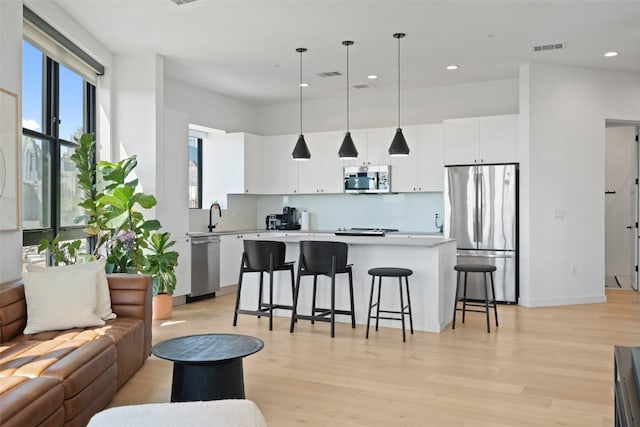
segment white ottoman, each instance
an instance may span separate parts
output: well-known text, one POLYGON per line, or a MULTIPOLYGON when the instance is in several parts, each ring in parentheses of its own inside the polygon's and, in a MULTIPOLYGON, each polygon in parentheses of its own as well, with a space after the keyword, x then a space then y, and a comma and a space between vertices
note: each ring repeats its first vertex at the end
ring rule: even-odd
POLYGON ((228 400, 222 400, 195 402, 184 402, 149 404, 125 406, 110 408, 96 414, 92 417, 88 425, 90 427, 105 427, 122 426, 141 427, 188 426, 192 427, 203 426, 226 427, 267 427, 266 422, 259 408, 250 400, 232 399, 228 400))

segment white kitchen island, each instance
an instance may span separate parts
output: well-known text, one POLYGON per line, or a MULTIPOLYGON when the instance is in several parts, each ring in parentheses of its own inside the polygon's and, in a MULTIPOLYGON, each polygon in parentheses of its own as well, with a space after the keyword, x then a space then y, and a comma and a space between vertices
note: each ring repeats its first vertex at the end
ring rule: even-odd
MULTIPOLYGON (((305 240, 340 241, 349 244, 348 262, 353 265, 354 297, 357 324, 366 326, 371 280, 367 270, 376 267, 397 267, 410 268, 414 274, 409 277, 409 283, 414 330, 440 332, 452 321, 455 287, 456 241, 438 236, 395 234, 384 236, 338 236, 326 233, 282 232, 261 233, 257 239, 280 241, 287 243, 286 261, 296 261, 296 273, 299 253, 299 241, 305 240)), ((255 310, 257 306, 259 273, 244 274, 240 308, 255 310)), ((383 278, 381 309, 399 310, 400 305, 397 278, 383 278)), ((288 272, 276 272, 274 279, 274 304, 291 304, 292 294, 288 272)), ((312 277, 303 277, 298 302, 298 313, 310 314, 313 283, 312 277)), ((336 309, 348 309, 348 279, 346 274, 339 274, 336 279, 336 309)), ((326 307, 330 305, 330 277, 318 276, 317 307, 326 307)), ((400 328, 401 322, 380 319, 380 326, 400 328)), ((264 302, 268 302, 268 274, 264 278, 264 302)), ((287 310, 277 310, 274 314, 288 317, 291 313, 287 310)), ((350 322, 350 317, 337 315, 335 321, 350 322)), ((244 320, 240 315, 239 322, 244 320)))

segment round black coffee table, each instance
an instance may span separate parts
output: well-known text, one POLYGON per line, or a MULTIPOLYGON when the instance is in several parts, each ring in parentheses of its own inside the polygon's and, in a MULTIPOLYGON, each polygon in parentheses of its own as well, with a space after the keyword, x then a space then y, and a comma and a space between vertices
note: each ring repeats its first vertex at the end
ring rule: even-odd
POLYGON ((245 399, 242 358, 260 351, 264 346, 263 341, 256 337, 234 334, 202 334, 175 338, 160 342, 152 347, 152 354, 159 358, 174 361, 171 401, 175 402, 216 400, 225 399, 245 399))

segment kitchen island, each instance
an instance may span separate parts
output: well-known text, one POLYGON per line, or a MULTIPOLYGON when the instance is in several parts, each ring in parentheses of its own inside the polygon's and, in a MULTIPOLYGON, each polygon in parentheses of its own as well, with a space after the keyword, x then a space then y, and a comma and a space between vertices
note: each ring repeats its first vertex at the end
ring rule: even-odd
MULTIPOLYGON (((340 241, 349 244, 348 262, 353 264, 354 295, 357 324, 366 325, 371 281, 368 270, 375 267, 397 267, 410 268, 414 273, 409 280, 414 329, 423 331, 440 332, 452 321, 455 287, 456 241, 438 236, 403 234, 388 234, 384 236, 338 236, 328 233, 282 232, 266 232, 259 235, 255 239, 281 241, 287 244, 287 261, 297 261, 299 254, 299 241, 305 240, 340 241)), ((258 300, 258 274, 246 274, 243 282, 241 308, 256 309, 258 300)), ((381 309, 398 310, 400 305, 397 279, 387 278, 383 280, 381 304, 381 309)), ((274 303, 291 304, 292 296, 288 273, 276 272, 274 279, 274 303)), ((306 277, 302 279, 297 311, 303 315, 311 312, 312 278, 306 277)), ((336 308, 348 308, 348 283, 347 275, 336 276, 336 308)), ((328 306, 330 299, 330 281, 328 277, 320 276, 318 280, 317 306, 328 306)), ((380 319, 380 326, 400 328, 401 322, 380 319)), ((277 310, 273 313, 280 316, 290 316, 290 311, 277 310)), ((337 316, 335 321, 350 322, 347 316, 337 316)))

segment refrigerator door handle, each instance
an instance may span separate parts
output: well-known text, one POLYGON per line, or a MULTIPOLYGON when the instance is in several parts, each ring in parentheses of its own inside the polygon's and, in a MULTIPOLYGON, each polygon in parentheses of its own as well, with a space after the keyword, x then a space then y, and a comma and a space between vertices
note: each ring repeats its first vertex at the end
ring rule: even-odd
POLYGON ((483 258, 502 259, 509 259, 513 258, 513 255, 489 255, 475 254, 457 253, 457 256, 469 257, 478 258, 483 258))
POLYGON ((473 222, 473 230, 474 242, 478 242, 480 239, 480 233, 478 225, 479 217, 479 213, 478 209, 479 205, 479 183, 478 170, 474 166, 474 188, 475 186, 473 217, 474 215, 473 222))
POLYGON ((478 217, 478 241, 484 232, 483 227, 484 205, 484 178, 481 170, 478 174, 478 192, 479 198, 478 217))

